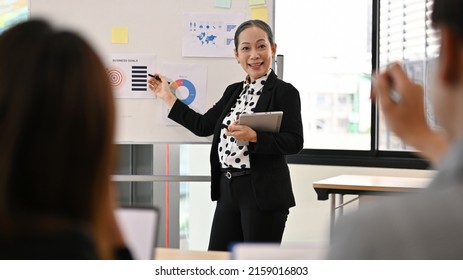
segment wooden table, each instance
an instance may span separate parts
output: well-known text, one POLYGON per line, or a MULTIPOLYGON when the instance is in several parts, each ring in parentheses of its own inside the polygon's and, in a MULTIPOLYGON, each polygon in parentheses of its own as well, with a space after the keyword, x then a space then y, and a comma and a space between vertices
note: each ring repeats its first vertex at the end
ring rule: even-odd
POLYGON ((198 251, 184 250, 172 248, 155 248, 155 259, 158 260, 230 260, 230 253, 221 251, 198 251))
POLYGON ((426 187, 430 183, 430 178, 419 178, 399 177, 379 176, 357 175, 341 175, 314 182, 313 187, 317 193, 318 200, 331 200, 330 215, 330 238, 332 238, 336 215, 336 211, 338 208, 342 216, 342 207, 358 199, 363 195, 386 195, 416 192, 426 187), (358 197, 344 203, 343 198, 344 194, 358 195, 358 197), (337 206, 336 195, 339 195, 339 203, 337 206))

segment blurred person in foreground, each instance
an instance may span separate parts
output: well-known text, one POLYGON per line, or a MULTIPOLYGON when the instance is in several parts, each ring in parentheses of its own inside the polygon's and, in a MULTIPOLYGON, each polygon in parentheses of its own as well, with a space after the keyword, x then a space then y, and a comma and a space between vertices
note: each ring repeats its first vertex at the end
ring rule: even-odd
POLYGON ((0 35, 0 230, 0 259, 130 259, 131 255, 125 245, 115 219, 114 212, 116 193, 110 181, 114 163, 114 148, 115 108, 111 89, 104 66, 93 49, 79 36, 73 32, 56 30, 42 20, 31 20, 15 26, 0 35))
POLYGON ((432 15, 433 26, 439 31, 441 47, 432 95, 435 112, 443 131, 437 132, 430 130, 425 119, 423 89, 409 80, 399 64, 393 64, 377 76, 373 94, 378 100, 389 127, 393 131, 406 143, 417 148, 424 157, 432 161, 438 168, 438 172, 433 179, 427 189, 417 194, 391 198, 384 203, 360 209, 357 213, 340 220, 335 229, 335 234, 329 258, 334 259, 463 259, 463 39, 463 1, 449 0, 435 0, 432 15), (391 100, 390 93, 395 88, 402 96, 401 101, 396 103, 391 100))

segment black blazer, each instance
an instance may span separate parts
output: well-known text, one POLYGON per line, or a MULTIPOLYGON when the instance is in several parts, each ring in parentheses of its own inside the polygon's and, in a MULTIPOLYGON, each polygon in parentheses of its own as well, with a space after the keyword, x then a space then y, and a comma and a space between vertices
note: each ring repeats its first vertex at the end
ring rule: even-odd
MULTIPOLYGON (((255 108, 255 112, 276 111, 284 111, 279 133, 256 131, 258 140, 256 145, 249 145, 252 183, 255 196, 258 206, 263 210, 280 209, 287 209, 296 205, 292 189, 290 175, 286 160, 286 155, 298 153, 303 147, 303 130, 301 116, 301 107, 299 93, 295 87, 279 79, 272 71, 269 75, 255 108)), ((221 169, 218 152, 218 146, 221 129, 220 125, 236 101, 243 88, 243 81, 228 86, 220 100, 202 116, 177 99, 169 114, 169 118, 182 125, 198 136, 209 136, 213 134, 213 138, 210 156, 211 168, 211 197, 214 202, 220 197, 220 183, 221 169)))

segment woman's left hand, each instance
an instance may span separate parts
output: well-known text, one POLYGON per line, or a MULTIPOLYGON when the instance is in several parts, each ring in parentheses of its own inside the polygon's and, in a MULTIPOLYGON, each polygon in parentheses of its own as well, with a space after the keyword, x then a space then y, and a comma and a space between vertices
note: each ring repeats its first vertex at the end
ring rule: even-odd
POLYGON ((230 125, 228 127, 227 132, 227 136, 234 137, 236 140, 241 141, 247 141, 256 143, 257 141, 257 134, 251 127, 244 125, 239 125, 237 120, 230 125))

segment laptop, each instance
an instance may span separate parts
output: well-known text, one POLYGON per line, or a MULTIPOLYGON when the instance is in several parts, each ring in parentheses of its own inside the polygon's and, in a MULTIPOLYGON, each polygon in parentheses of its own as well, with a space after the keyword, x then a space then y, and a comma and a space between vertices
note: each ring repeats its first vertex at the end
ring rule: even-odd
POLYGON ((133 258, 139 260, 154 260, 154 248, 156 247, 159 228, 160 213, 158 208, 154 207, 120 207, 115 210, 116 214, 116 218, 125 241, 132 254, 133 258))

